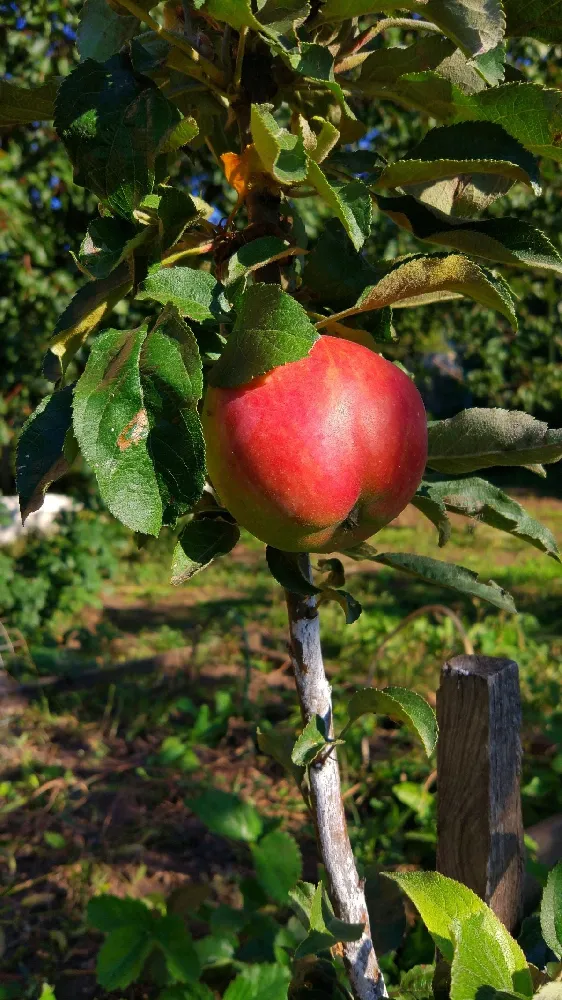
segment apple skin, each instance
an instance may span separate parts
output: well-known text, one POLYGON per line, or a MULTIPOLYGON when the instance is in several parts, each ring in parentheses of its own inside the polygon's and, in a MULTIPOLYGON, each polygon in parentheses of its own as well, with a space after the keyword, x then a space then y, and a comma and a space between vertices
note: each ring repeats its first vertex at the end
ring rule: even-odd
POLYGON ((271 546, 292 552, 345 550, 368 538, 398 515, 410 501, 422 479, 427 457, 427 422, 422 398, 411 380, 399 368, 362 345, 326 335, 319 339, 305 358, 282 366, 237 388, 207 388, 202 415, 210 479, 223 504, 243 527, 271 546))

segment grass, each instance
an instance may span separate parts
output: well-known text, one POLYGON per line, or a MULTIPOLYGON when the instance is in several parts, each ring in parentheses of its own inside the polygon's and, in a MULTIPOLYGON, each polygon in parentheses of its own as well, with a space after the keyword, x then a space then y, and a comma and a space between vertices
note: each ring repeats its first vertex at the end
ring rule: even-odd
MULTIPOLYGON (((240 878, 249 872, 249 857, 235 845, 207 831, 185 803, 208 783, 237 793, 299 838, 306 879, 318 878, 312 830, 296 788, 273 761, 258 753, 255 733, 278 724, 297 730, 299 719, 287 663, 285 610, 280 590, 267 571, 262 546, 245 535, 239 547, 185 587, 172 591, 168 583, 170 546, 152 546, 124 565, 119 580, 104 593, 101 608, 86 607, 79 621, 59 618, 58 643, 30 648, 38 673, 65 672, 96 663, 101 666, 183 648, 186 659, 160 674, 125 678, 121 684, 32 701, 2 720, 4 759, 0 782, 0 862, 4 871, 4 894, 0 899, 0 927, 6 939, 4 980, 16 997, 38 997, 41 981, 56 982, 58 1000, 101 1000, 108 995, 95 986, 94 963, 100 937, 85 926, 86 900, 100 891, 164 898, 179 887, 209 891, 212 901, 238 903, 240 878)), ((434 702, 442 662, 463 649, 462 637, 450 618, 432 613, 413 619, 382 645, 407 615, 426 604, 443 604, 456 612, 477 653, 512 657, 519 663, 524 709, 524 813, 527 826, 562 809, 561 625, 562 577, 560 564, 510 536, 457 518, 452 543, 440 551, 429 523, 410 511, 376 537, 378 551, 413 551, 465 565, 513 592, 521 614, 515 618, 374 564, 346 562, 348 589, 364 604, 363 616, 349 627, 336 604, 321 609, 325 661, 333 685, 336 720, 342 723, 347 698, 373 672, 374 684, 410 686, 434 702)), ((434 863, 436 834, 433 766, 404 731, 367 716, 354 726, 342 757, 345 799, 354 847, 361 866, 405 864, 430 868, 434 863)), ((562 538, 562 503, 530 497, 524 505, 562 538)), ((415 930, 399 950, 403 968, 419 960, 428 943, 415 930)), ((133 987, 121 994, 129 1000, 156 996, 133 987)))

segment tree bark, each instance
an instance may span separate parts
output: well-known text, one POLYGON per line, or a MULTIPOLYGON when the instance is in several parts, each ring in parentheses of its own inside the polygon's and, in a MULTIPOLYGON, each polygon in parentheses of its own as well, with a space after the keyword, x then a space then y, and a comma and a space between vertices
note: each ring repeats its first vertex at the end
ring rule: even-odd
MULTIPOLYGON (((379 968, 371 937, 363 883, 358 874, 350 842, 342 799, 339 768, 336 751, 335 747, 309 767, 310 793, 320 857, 328 879, 327 889, 336 917, 350 923, 364 923, 364 931, 359 941, 342 943, 342 954, 356 1000, 376 1000, 387 995, 383 977, 379 968)), ((297 691, 304 723, 318 714, 324 720, 327 735, 333 736, 331 689, 324 670, 320 639, 319 618, 315 597, 305 598, 286 591, 293 665, 297 691)), ((312 576, 308 554, 298 557, 303 571, 307 577, 312 576)))

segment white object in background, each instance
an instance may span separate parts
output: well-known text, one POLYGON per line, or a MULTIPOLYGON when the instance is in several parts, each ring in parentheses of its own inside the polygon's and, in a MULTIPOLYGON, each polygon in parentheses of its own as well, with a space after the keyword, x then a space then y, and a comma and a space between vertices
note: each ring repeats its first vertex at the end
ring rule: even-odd
POLYGON ((63 511, 79 511, 83 506, 64 494, 47 493, 42 506, 39 510, 29 515, 24 526, 22 525, 19 507, 19 500, 17 496, 0 496, 0 545, 9 545, 18 539, 21 535, 36 531, 43 533, 48 533, 56 529, 56 518, 63 511), (10 517, 10 524, 2 525, 2 507, 7 511, 10 517))

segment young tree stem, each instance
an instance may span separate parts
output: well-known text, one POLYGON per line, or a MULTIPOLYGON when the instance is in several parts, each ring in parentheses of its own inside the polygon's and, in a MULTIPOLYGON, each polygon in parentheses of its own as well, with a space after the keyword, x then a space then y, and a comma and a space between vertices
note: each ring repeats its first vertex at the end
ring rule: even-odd
MULTIPOLYGON (((336 917, 347 922, 365 924, 362 936, 358 941, 342 943, 341 948, 354 996, 358 1000, 376 1000, 387 995, 383 977, 379 968, 371 937, 363 883, 358 874, 350 842, 342 799, 339 767, 335 747, 330 752, 311 765, 309 771, 311 800, 320 857, 328 879, 327 889, 336 917)), ((304 724, 317 714, 324 720, 327 735, 333 736, 331 688, 325 673, 320 640, 319 616, 315 597, 303 598, 286 590, 292 658, 296 685, 304 724)), ((311 579, 311 567, 308 555, 298 556, 303 573, 311 579)))

